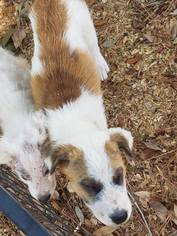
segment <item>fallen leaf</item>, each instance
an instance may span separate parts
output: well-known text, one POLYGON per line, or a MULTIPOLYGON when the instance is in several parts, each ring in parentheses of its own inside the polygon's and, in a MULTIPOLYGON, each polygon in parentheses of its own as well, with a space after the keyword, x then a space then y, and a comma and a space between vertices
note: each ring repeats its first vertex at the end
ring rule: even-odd
POLYGON ((174 11, 170 13, 170 15, 175 16, 177 15, 177 9, 174 10, 174 11))
POLYGON ((113 39, 108 39, 104 42, 103 43, 103 47, 105 48, 109 48, 113 47, 116 41, 113 39))
POLYGON ((15 30, 14 28, 10 28, 2 39, 0 43, 0 44, 2 47, 6 47, 6 46, 13 34, 14 34, 15 30))
POLYGON ((52 196, 53 201, 54 200, 58 200, 59 198, 59 193, 55 190, 52 196))
POLYGON ((174 212, 176 219, 177 217, 177 205, 174 204, 174 212))
POLYGON ((177 226, 177 205, 174 204, 174 218, 173 216, 172 220, 177 226))
POLYGON ((13 42, 16 49, 20 46, 23 40, 26 36, 26 34, 24 30, 20 25, 18 28, 17 26, 17 29, 14 33, 12 37, 13 42))
POLYGON ((163 149, 157 145, 157 144, 150 141, 146 142, 144 142, 145 146, 150 149, 152 150, 159 151, 163 151, 163 149))
POLYGON ((145 39, 146 39, 151 43, 153 43, 155 39, 155 37, 147 33, 148 34, 144 34, 145 39))
POLYGON ((137 191, 139 192, 135 192, 135 195, 147 201, 147 203, 150 199, 150 194, 151 196, 150 192, 146 191, 137 191))
POLYGON ((118 227, 103 226, 105 227, 102 227, 98 229, 95 231, 94 230, 93 236, 107 236, 114 232, 117 228, 118 227))
POLYGON ((177 42, 177 38, 175 38, 175 41, 174 39, 173 44, 175 44, 176 46, 177 42))
POLYGON ((132 56, 134 57, 132 57, 128 59, 127 59, 126 63, 131 64, 129 65, 135 64, 141 60, 142 59, 142 55, 138 53, 137 53, 132 56))
POLYGON ((174 74, 169 74, 165 73, 167 74, 162 74, 162 79, 169 83, 176 82, 177 82, 177 76, 174 74))
POLYGON ((161 202, 157 201, 153 200, 155 201, 151 201, 150 204, 150 205, 153 209, 158 217, 164 222, 166 219, 168 215, 168 210, 161 202))
POLYGON ((75 208, 75 212, 81 224, 84 222, 84 216, 81 210, 77 205, 75 208))
POLYGON ((29 13, 30 9, 30 3, 27 1, 23 3, 23 6, 20 11, 19 14, 20 17, 27 17, 29 13))
POLYGON ((55 200, 51 200, 51 204, 54 209, 60 212, 61 209, 58 204, 55 200))
POLYGON ((177 36, 177 20, 174 18, 173 17, 170 21, 170 29, 169 27, 170 33, 172 40, 175 40, 177 36))
POLYGON ((140 201, 143 207, 147 208, 148 206, 148 204, 150 200, 151 195, 150 192, 146 191, 138 191, 140 192, 135 192, 135 195, 139 197, 139 201, 140 201))

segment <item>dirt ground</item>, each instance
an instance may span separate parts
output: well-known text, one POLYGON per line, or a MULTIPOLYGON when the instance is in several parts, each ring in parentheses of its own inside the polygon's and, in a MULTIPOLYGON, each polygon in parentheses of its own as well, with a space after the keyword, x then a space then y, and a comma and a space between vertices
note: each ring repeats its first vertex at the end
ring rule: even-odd
MULTIPOLYGON (((127 165, 127 182, 134 206, 134 212, 129 222, 110 235, 125 236, 143 236, 147 235, 162 236, 177 236, 177 230, 177 9, 177 1, 171 0, 88 0, 97 31, 101 49, 110 66, 111 71, 109 75, 109 79, 102 84, 107 117, 110 128, 120 126, 131 130, 135 138, 134 142, 136 157, 135 167, 127 165)), ((30 61, 33 45, 31 32, 27 15, 28 6, 30 1, 14 0, 4 1, 0 0, 0 36, 2 45, 18 54, 22 54, 30 61)), ((79 224, 75 211, 75 206, 79 207, 84 217, 83 227, 89 235, 101 225, 90 213, 77 196, 68 194, 65 189, 66 179, 58 174, 58 189, 62 196, 63 201, 53 203, 54 208, 61 210, 72 223, 72 219, 79 224), (71 210, 74 214, 69 216, 67 208, 71 210)), ((13 226, 9 234, 0 235, 13 235, 14 229, 13 226)))

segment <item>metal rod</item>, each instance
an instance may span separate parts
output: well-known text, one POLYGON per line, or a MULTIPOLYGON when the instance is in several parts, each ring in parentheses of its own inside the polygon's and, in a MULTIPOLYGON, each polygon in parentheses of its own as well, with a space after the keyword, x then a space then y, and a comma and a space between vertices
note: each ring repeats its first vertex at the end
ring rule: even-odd
POLYGON ((12 222, 16 224, 17 227, 25 233, 25 235, 30 236, 36 236, 34 235, 41 236, 50 236, 51 234, 38 222, 33 218, 31 214, 30 214, 7 192, 4 188, 0 186, 0 211, 2 211, 12 222))

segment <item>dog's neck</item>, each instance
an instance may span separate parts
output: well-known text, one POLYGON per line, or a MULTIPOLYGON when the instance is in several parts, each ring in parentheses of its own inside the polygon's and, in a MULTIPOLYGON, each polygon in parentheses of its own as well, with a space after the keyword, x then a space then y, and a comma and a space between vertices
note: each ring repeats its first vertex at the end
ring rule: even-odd
POLYGON ((91 93, 84 91, 80 97, 75 101, 71 103, 65 105, 61 108, 56 110, 47 110, 48 118, 48 122, 49 132, 52 140, 59 144, 75 143, 77 142, 77 138, 82 139, 90 139, 90 137, 99 132, 105 132, 107 129, 107 125, 105 116, 103 103, 101 94, 100 96, 92 95, 91 93))

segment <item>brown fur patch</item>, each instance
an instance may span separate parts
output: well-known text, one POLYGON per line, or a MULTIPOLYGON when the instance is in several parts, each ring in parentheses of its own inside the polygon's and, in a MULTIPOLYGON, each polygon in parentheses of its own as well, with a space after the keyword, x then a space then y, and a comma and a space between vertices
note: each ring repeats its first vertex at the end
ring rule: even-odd
POLYGON ((62 161, 60 162, 59 160, 58 165, 58 167, 62 173, 66 175, 68 177, 69 181, 69 185, 75 193, 76 192, 81 198, 86 199, 88 199, 88 195, 83 189, 80 184, 81 179, 89 177, 88 176, 88 175, 84 160, 84 157, 82 151, 81 151, 77 148, 71 145, 65 145, 57 147, 53 154, 52 159, 52 163, 54 163, 56 162, 58 158, 62 157, 62 161), (63 159, 63 157, 66 153, 67 154, 67 158, 63 159))
POLYGON ((41 52, 40 57, 44 70, 42 74, 34 76, 32 79, 32 89, 34 101, 37 108, 56 108, 79 97, 81 93, 81 88, 85 88, 95 94, 100 94, 100 80, 97 69, 90 56, 86 53, 76 50, 71 54, 68 46, 64 40, 64 33, 67 28, 67 12, 65 4, 58 0, 54 0, 50 1, 46 0, 36 0, 31 10, 35 13, 37 21, 37 32, 41 46, 41 52))
POLYGON ((108 156, 109 156, 112 168, 115 170, 120 167, 122 167, 125 175, 126 168, 123 160, 123 159, 116 142, 115 142, 111 140, 107 142, 106 142, 105 146, 105 150, 106 150, 108 156))
POLYGON ((133 165, 135 164, 134 161, 135 158, 134 153, 130 148, 127 140, 123 135, 116 133, 118 134, 115 134, 111 135, 110 139, 114 142, 118 144, 117 145, 119 149, 119 150, 123 150, 125 152, 121 153, 125 155, 123 155, 129 163, 133 165))

